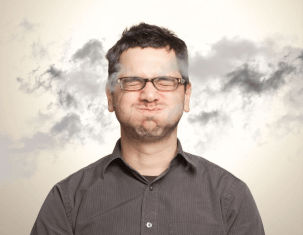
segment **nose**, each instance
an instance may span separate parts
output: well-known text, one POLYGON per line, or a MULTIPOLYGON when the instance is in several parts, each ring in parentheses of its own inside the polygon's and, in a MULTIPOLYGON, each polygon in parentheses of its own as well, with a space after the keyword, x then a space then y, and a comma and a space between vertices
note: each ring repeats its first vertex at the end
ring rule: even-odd
POLYGON ((142 90, 140 96, 140 101, 147 102, 151 102, 158 101, 159 97, 159 95, 158 91, 150 81, 148 82, 147 82, 145 86, 142 90))

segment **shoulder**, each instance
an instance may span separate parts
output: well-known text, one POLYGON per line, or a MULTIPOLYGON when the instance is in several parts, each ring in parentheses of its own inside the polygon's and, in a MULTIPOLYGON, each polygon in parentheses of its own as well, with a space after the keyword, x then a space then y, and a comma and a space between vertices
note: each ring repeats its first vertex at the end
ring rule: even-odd
POLYGON ((221 176, 225 175, 231 178, 236 179, 236 177, 231 173, 225 169, 214 163, 200 156, 194 155, 187 152, 185 152, 185 153, 187 157, 193 164, 196 168, 198 172, 208 173, 215 176, 216 175, 221 176))
POLYGON ((208 184, 217 191, 220 192, 221 196, 228 197, 234 194, 237 190, 248 187, 243 181, 227 170, 212 162, 202 157, 191 154, 186 152, 188 159, 195 165, 196 169, 196 176, 200 181, 208 184))
POLYGON ((65 191, 66 194, 72 194, 82 188, 86 188, 93 184, 97 181, 102 179, 102 175, 104 167, 107 163, 111 155, 112 154, 110 154, 83 168, 74 173, 57 183, 56 186, 61 190, 65 191))

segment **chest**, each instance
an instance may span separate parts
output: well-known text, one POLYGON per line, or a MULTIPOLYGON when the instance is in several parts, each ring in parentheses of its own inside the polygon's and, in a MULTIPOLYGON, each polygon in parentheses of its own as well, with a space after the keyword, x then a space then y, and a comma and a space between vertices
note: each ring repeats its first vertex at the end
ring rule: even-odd
POLYGON ((220 206, 220 196, 215 191, 208 187, 204 186, 198 187, 194 182, 190 182, 181 184, 161 181, 148 185, 137 182, 131 184, 123 181, 118 183, 112 184, 112 187, 102 187, 102 185, 96 185, 83 193, 82 198, 77 210, 74 211, 75 225, 75 234, 86 234, 123 235, 127 234, 136 235, 151 234, 160 235, 164 234, 195 235, 201 234, 208 235, 222 235, 224 231, 220 206), (107 190, 102 189, 107 188, 107 190))

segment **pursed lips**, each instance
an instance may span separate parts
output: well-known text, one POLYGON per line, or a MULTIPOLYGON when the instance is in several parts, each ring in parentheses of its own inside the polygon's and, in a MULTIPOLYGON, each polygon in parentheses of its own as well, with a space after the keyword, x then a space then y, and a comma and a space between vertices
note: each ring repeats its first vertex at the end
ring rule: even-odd
POLYGON ((142 103, 134 105, 133 105, 139 112, 146 113, 155 113, 160 112, 165 109, 166 105, 163 103, 156 103, 158 104, 152 103, 147 103, 143 104, 142 103))
POLYGON ((157 106, 154 105, 150 106, 138 106, 138 110, 144 112, 158 112, 164 109, 165 108, 161 105, 162 106, 157 106))
POLYGON ((138 110, 149 111, 158 111, 164 109, 165 105, 163 103, 159 104, 161 103, 152 103, 154 102, 150 103, 140 104, 135 105, 138 110))
POLYGON ((162 110, 162 108, 139 108, 140 111, 148 111, 153 112, 154 110, 154 112, 162 110))

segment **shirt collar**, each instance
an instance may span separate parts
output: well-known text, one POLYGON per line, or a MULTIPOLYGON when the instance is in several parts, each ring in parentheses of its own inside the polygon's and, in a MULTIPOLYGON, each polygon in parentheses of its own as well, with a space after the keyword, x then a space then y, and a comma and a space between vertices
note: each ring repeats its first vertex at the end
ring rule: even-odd
MULTIPOLYGON (((107 168, 114 160, 119 159, 120 159, 126 164, 122 156, 121 147, 121 143, 120 145, 121 139, 119 139, 116 143, 115 147, 112 153, 109 157, 108 160, 104 166, 102 170, 102 178, 104 178, 104 175, 107 168)), ((175 158, 171 161, 175 161, 173 160, 176 159, 176 156, 180 155, 191 165, 196 169, 197 169, 197 161, 188 154, 183 151, 180 141, 177 138, 177 150, 175 158)))

